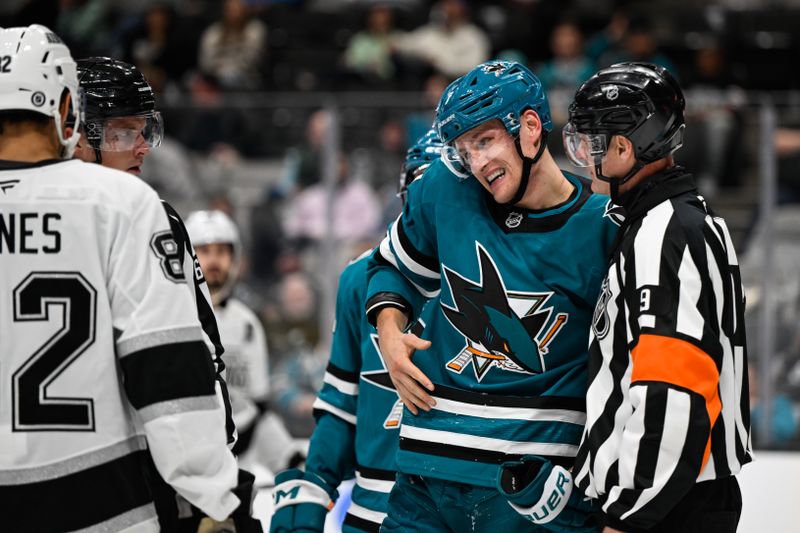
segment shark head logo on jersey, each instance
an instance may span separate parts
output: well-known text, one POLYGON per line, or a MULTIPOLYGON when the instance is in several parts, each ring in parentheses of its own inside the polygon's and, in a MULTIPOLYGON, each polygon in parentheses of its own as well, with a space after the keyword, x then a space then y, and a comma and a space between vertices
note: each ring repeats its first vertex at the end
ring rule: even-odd
POLYGON ((448 321, 465 337, 466 345, 446 366, 449 370, 460 374, 466 366, 472 363, 476 378, 480 381, 491 367, 509 371, 537 374, 544 371, 546 367, 544 356, 547 351, 546 347, 556 336, 568 319, 567 313, 558 313, 554 322, 550 327, 546 327, 553 313, 553 307, 543 308, 552 293, 519 293, 506 291, 504 283, 491 256, 480 244, 476 243, 481 278, 475 283, 445 266, 443 270, 452 296, 453 308, 442 302, 442 310, 448 321))

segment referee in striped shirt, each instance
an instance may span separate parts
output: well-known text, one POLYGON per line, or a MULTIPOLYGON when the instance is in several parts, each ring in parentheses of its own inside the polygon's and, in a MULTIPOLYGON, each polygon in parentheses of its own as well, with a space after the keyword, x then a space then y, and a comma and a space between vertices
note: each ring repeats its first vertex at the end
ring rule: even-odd
POLYGON ((580 87, 569 109, 569 121, 564 131, 564 146, 573 163, 589 168, 595 192, 608 194, 626 212, 594 315, 590 341, 586 428, 573 471, 575 485, 601 505, 605 533, 642 531, 723 533, 736 531, 741 509, 741 495, 734 475, 751 459, 746 343, 743 322, 744 298, 736 255, 724 220, 715 216, 697 191, 692 175, 674 163, 672 153, 682 145, 684 99, 677 81, 662 67, 641 63, 621 63, 600 71, 580 87))

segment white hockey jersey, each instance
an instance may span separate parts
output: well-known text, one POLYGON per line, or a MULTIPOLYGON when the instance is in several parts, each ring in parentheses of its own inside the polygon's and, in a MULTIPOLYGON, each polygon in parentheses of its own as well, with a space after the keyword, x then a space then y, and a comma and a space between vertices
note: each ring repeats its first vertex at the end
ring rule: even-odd
POLYGON ((268 378, 268 353, 263 327, 254 313, 240 301, 234 298, 229 298, 221 305, 214 308, 221 341, 225 348, 226 381, 231 393, 234 421, 240 432, 252 425, 259 414, 255 404, 266 402, 269 393, 268 378))
POLYGON ((176 245, 165 212, 153 190, 135 177, 97 165, 74 160, 24 164, 0 162, 0 494, 5 529, 19 531, 126 530, 157 531, 157 522, 147 482, 153 463, 165 480, 194 505, 218 520, 228 516, 240 503, 231 491, 237 482, 236 461, 225 445, 224 411, 215 397, 213 369, 186 281, 175 260, 176 245))

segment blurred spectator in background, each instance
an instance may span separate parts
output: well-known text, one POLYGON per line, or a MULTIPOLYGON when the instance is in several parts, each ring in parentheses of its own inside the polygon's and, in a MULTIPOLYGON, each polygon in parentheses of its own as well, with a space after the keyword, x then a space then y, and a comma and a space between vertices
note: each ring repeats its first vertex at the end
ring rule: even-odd
POLYGON ((584 39, 582 31, 577 22, 571 19, 565 19, 557 24, 552 31, 550 41, 550 47, 554 57, 537 68, 536 72, 545 89, 549 92, 556 90, 568 91, 572 95, 579 86, 593 74, 595 69, 593 64, 584 53, 584 39))
POLYGON ((217 79, 207 74, 196 73, 189 79, 189 85, 192 108, 177 121, 181 126, 179 137, 191 150, 202 153, 207 153, 221 146, 230 146, 238 152, 249 153, 257 136, 248 134, 248 130, 240 108, 224 106, 222 90, 217 79))
POLYGON ((180 84, 184 74, 196 65, 196 43, 199 33, 191 30, 190 26, 184 23, 170 4, 158 2, 152 5, 122 36, 121 53, 126 60, 135 64, 147 76, 157 93, 162 93, 173 84, 180 84))
POLYGON ((398 37, 394 42, 395 57, 399 71, 399 76, 416 82, 413 88, 418 88, 421 82, 434 71, 452 79, 465 74, 476 65, 487 60, 491 51, 489 38, 483 30, 471 22, 469 8, 464 0, 443 0, 434 4, 431 10, 429 23, 398 37))
POLYGON ((444 91, 450 83, 451 79, 441 74, 433 73, 425 80, 423 88, 423 111, 409 114, 406 119, 406 138, 405 142, 406 146, 410 146, 430 129, 435 117, 435 109, 444 91))
POLYGON ((229 195, 229 190, 225 188, 220 187, 210 195, 208 203, 210 209, 216 211, 220 211, 232 219, 235 219, 235 207, 229 195))
POLYGON ((623 2, 619 2, 613 11, 606 27, 600 31, 591 36, 586 45, 585 50, 588 59, 599 68, 603 68, 610 65, 616 57, 620 57, 623 52, 624 39, 628 28, 629 20, 629 14, 627 6, 623 2))
POLYGON ((386 87, 394 79, 395 69, 391 55, 391 40, 397 38, 398 33, 395 29, 393 13, 390 7, 381 5, 374 5, 367 12, 364 27, 350 38, 342 58, 344 74, 349 86, 356 82, 357 87, 369 86, 378 87, 386 87))
POLYGON ((329 201, 326 183, 321 181, 301 191, 287 204, 284 219, 284 230, 287 238, 296 241, 320 241, 328 237, 329 230, 335 240, 351 243, 372 238, 377 234, 381 215, 381 207, 376 195, 372 188, 362 181, 351 179, 349 165, 346 155, 340 154, 333 200, 329 201), (329 215, 331 207, 334 213, 329 215), (332 219, 332 228, 328 225, 332 219))
POLYGON ((268 187, 265 191, 260 202, 251 208, 250 217, 250 233, 252 244, 250 256, 251 264, 251 281, 259 292, 276 283, 281 272, 279 260, 284 253, 285 241, 282 227, 280 209, 282 197, 274 188, 268 187))
POLYGON ((723 50, 715 40, 709 40, 694 52, 692 71, 688 72, 685 85, 690 89, 692 97, 690 111, 687 115, 687 127, 684 142, 684 150, 676 156, 679 162, 697 170, 695 176, 700 193, 712 199, 721 187, 739 186, 742 169, 745 165, 743 159, 745 152, 742 148, 744 114, 746 95, 737 83, 723 50))
POLYGON ((372 153, 370 167, 371 184, 378 190, 389 184, 395 191, 397 186, 397 170, 403 162, 406 149, 406 131, 401 121, 395 118, 389 118, 380 126, 378 147, 372 153))
POLYGON ((562 0, 504 0, 500 2, 487 3, 480 8, 481 23, 490 31, 490 38, 496 50, 506 51, 514 50, 528 59, 524 61, 519 61, 519 56, 498 55, 495 59, 514 60, 526 65, 543 61, 548 58, 549 37, 553 26, 563 17, 566 3, 562 0))
POLYGON ((284 277, 279 285, 277 301, 263 310, 263 315, 270 352, 275 362, 272 378, 272 398, 287 424, 294 437, 309 437, 313 429, 312 406, 324 376, 326 357, 318 346, 320 338, 317 296, 308 277, 301 273, 291 273, 284 277))
POLYGON ((224 0, 222 19, 208 27, 203 33, 201 40, 198 63, 202 72, 217 79, 222 89, 232 91, 252 90, 261 88, 263 66, 265 62, 267 39, 267 29, 265 24, 252 16, 243 0, 224 0))
POLYGON ((658 49, 658 42, 652 27, 652 22, 642 14, 629 17, 627 31, 624 36, 622 49, 615 52, 611 51, 603 56, 601 63, 598 67, 602 67, 619 62, 634 61, 651 63, 664 67, 674 76, 678 79, 678 73, 672 61, 658 49))
POLYGON ((109 24, 110 12, 110 3, 105 0, 59 0, 59 7, 57 23, 54 29, 58 34, 69 46, 74 57, 89 56, 107 53, 110 30, 109 24))
POLYGON ((288 149, 284 161, 284 166, 280 184, 281 194, 288 195, 316 183, 321 178, 321 168, 322 148, 329 131, 331 120, 330 112, 322 108, 311 113, 307 119, 304 142, 299 146, 288 149))

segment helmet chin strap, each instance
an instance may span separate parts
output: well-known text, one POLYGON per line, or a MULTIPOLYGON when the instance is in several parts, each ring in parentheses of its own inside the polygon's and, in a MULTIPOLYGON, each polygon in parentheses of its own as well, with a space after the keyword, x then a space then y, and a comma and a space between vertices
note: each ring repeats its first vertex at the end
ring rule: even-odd
POLYGON ((526 157, 522 150, 519 135, 515 140, 515 146, 517 151, 523 162, 522 173, 520 183, 516 192, 512 199, 504 203, 504 205, 514 205, 520 202, 523 198, 526 192, 529 183, 532 166, 540 159, 547 144, 548 131, 542 129, 539 149, 533 158, 526 157))
POLYGON ((596 177, 602 181, 609 183, 610 187, 610 197, 612 202, 618 205, 619 193, 619 187, 630 179, 646 165, 637 159, 629 172, 621 178, 616 178, 605 176, 602 172, 602 162, 595 163, 595 171, 596 177))

